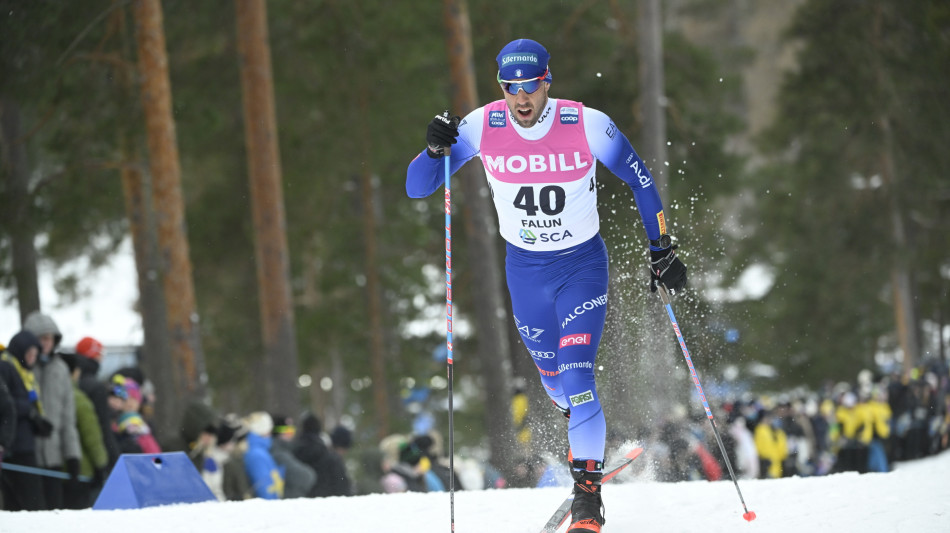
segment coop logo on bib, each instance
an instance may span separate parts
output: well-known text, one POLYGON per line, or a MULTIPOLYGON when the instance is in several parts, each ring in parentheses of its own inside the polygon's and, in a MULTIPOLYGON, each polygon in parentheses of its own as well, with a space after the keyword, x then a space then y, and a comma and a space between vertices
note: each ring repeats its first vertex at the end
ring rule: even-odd
POLYGON ((575 124, 579 122, 579 113, 578 108, 574 107, 563 107, 560 111, 560 122, 563 124, 575 124))

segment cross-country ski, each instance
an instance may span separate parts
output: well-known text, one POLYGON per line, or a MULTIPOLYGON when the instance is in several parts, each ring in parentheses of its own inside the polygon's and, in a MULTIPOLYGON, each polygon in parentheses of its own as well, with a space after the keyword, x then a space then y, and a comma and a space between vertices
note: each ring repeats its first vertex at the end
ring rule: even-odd
MULTIPOLYGON (((547 522, 540 533, 554 533, 564 524, 571 512, 571 506, 574 500, 573 493, 565 499, 547 522)), ((602 482, 606 483, 615 477, 627 467, 638 457, 642 454, 643 449, 638 447, 632 450, 623 456, 621 463, 604 473, 602 482)))

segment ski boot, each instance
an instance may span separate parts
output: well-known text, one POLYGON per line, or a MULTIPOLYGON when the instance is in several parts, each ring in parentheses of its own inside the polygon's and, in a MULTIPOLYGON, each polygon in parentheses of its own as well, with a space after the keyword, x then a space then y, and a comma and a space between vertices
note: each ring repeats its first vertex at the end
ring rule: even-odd
POLYGON ((574 498, 571 509, 572 521, 567 533, 600 533, 602 526, 605 522, 601 494, 601 487, 603 475, 601 471, 603 465, 594 461, 588 461, 574 460, 574 468, 582 465, 596 471, 582 470, 573 470, 572 474, 575 480, 573 488, 574 498))

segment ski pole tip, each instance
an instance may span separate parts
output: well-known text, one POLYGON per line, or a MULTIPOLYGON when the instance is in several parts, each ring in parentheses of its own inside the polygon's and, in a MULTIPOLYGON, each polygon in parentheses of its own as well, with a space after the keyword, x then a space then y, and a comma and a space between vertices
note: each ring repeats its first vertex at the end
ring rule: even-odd
POLYGON ((756 513, 753 511, 747 511, 747 512, 743 514, 743 518, 747 521, 749 522, 753 521, 756 517, 756 513))

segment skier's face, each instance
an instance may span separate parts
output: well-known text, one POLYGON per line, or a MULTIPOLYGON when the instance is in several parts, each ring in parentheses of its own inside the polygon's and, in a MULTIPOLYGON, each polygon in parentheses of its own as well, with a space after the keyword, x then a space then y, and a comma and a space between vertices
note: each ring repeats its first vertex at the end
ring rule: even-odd
POLYGON ((530 95, 523 90, 519 90, 515 96, 502 89, 506 102, 511 114, 519 125, 525 128, 528 128, 536 124, 541 115, 540 115, 547 103, 548 96, 547 95, 550 83, 546 82, 542 82, 539 88, 530 95))

